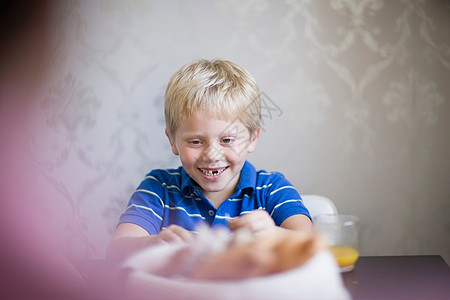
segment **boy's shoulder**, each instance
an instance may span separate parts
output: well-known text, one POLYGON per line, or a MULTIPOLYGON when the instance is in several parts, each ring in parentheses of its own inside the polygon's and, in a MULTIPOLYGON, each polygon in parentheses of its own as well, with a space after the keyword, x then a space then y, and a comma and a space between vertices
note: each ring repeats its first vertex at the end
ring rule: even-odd
POLYGON ((275 177, 280 177, 278 176, 284 177, 284 176, 281 172, 277 171, 267 171, 263 169, 261 170, 259 170, 256 172, 258 176, 275 177))
POLYGON ((257 185, 264 184, 269 184, 273 182, 277 182, 286 180, 284 175, 281 172, 277 171, 267 171, 264 169, 256 170, 254 166, 247 162, 243 169, 245 171, 252 173, 252 172, 255 174, 256 180, 257 185))
POLYGON ((283 173, 276 171, 272 171, 260 170, 256 172, 257 183, 258 182, 266 184, 285 180, 285 175, 284 177, 283 173))
POLYGON ((182 173, 181 167, 177 167, 179 168, 168 168, 166 169, 162 168, 152 169, 147 175, 146 173, 146 177, 152 177, 159 180, 176 180, 176 179, 181 177, 181 171, 182 173))

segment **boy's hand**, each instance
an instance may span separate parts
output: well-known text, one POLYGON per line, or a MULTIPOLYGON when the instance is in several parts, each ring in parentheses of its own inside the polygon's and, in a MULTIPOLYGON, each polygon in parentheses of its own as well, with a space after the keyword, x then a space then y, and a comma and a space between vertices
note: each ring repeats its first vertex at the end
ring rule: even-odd
POLYGON ((158 233, 157 238, 162 242, 170 243, 175 242, 182 242, 182 241, 186 242, 190 241, 194 238, 194 234, 191 232, 177 225, 171 225, 164 229, 158 233))
POLYGON ((276 226, 273 220, 267 212, 268 211, 258 209, 253 211, 252 212, 241 217, 233 219, 229 221, 228 226, 231 230, 246 229, 252 232, 255 236, 260 235, 273 233, 276 229, 276 226))
POLYGON ((171 225, 161 231, 155 235, 149 235, 147 231, 138 225, 131 223, 121 223, 117 228, 109 245, 106 254, 107 258, 112 259, 120 260, 139 250, 150 246, 164 243, 183 242, 191 241, 194 237, 193 233, 177 225, 171 225))

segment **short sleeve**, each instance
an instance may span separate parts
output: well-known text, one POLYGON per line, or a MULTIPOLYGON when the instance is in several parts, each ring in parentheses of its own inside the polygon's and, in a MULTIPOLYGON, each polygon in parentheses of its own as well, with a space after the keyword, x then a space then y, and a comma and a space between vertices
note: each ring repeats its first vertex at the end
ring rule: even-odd
POLYGON ((311 219, 310 213, 304 205, 300 195, 297 190, 284 176, 284 175, 278 172, 274 172, 268 179, 270 181, 265 184, 270 187, 265 190, 265 202, 266 209, 278 227, 285 220, 291 216, 299 214, 305 215, 311 219))
POLYGON ((167 191, 167 190, 160 177, 158 171, 152 171, 145 177, 131 197, 124 213, 120 216, 119 223, 132 223, 142 227, 150 234, 157 234, 160 230, 163 218, 164 208, 164 203, 163 199, 167 191))

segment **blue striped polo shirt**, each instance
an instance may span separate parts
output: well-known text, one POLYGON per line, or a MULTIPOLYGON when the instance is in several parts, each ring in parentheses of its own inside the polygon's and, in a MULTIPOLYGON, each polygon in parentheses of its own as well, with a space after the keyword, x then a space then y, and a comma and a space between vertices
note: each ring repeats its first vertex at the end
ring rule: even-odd
POLYGON ((151 234, 155 234, 172 224, 179 225, 190 231, 194 231, 199 223, 205 223, 212 227, 221 225, 226 226, 227 220, 245 215, 256 209, 262 209, 266 210, 278 226, 286 219, 292 215, 303 214, 311 218, 307 209, 304 205, 298 192, 288 180, 279 172, 256 171, 252 164, 246 161, 241 171, 240 179, 235 189, 235 193, 227 199, 216 209, 202 193, 197 185, 182 167, 175 169, 156 169, 147 174, 132 196, 124 213, 120 216, 119 223, 133 223, 142 227, 151 234))

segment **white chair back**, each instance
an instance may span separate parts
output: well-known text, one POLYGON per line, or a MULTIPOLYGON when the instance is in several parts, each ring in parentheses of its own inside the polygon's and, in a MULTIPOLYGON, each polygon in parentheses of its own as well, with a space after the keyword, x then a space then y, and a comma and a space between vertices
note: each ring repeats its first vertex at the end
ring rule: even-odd
POLYGON ((323 196, 310 194, 308 195, 302 195, 303 202, 306 207, 309 211, 312 218, 313 218, 318 215, 323 214, 338 214, 337 209, 333 202, 328 198, 323 196))

